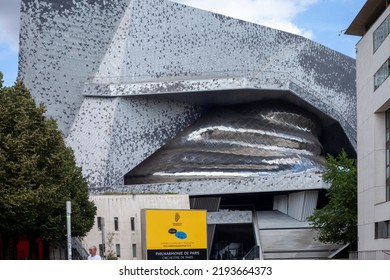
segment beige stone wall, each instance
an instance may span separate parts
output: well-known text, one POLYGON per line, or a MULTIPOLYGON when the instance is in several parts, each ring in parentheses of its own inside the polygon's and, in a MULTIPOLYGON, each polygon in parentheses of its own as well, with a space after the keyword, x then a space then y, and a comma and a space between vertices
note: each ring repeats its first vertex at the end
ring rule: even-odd
POLYGON ((94 201, 97 207, 97 214, 93 228, 83 240, 83 244, 86 250, 93 245, 97 246, 102 243, 102 231, 98 230, 97 217, 103 217, 105 222, 105 227, 104 231, 107 244, 107 233, 113 233, 114 237, 112 249, 115 251, 116 244, 120 244, 120 259, 124 260, 141 259, 141 241, 142 237, 141 228, 141 209, 188 209, 190 208, 188 195, 144 195, 109 195, 91 196, 90 200, 94 201), (135 231, 131 230, 131 217, 135 217, 135 231), (116 216, 118 219, 118 231, 115 230, 114 219, 116 216), (133 257, 133 244, 136 244, 136 257, 133 257))

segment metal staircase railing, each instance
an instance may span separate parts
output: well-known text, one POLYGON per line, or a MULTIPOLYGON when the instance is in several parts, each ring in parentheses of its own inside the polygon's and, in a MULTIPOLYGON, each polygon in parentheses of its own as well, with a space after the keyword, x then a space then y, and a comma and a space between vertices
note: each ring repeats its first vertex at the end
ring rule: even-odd
MULTIPOLYGON (((79 238, 75 237, 73 237, 72 240, 72 248, 77 254, 79 258, 85 260, 87 259, 89 254, 88 253, 84 247, 83 247, 81 242, 79 238)), ((77 257, 73 258, 76 259, 77 259, 77 257)))
POLYGON ((243 260, 256 260, 260 259, 260 246, 258 245, 254 245, 256 246, 253 246, 251 250, 243 257, 243 260))

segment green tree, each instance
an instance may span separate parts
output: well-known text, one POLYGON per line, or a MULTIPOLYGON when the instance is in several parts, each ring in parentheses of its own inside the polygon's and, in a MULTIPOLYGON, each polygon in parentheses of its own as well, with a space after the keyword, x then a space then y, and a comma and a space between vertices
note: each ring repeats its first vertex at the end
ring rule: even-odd
POLYGON ((323 176, 324 181, 330 184, 329 188, 326 195, 329 199, 329 203, 321 209, 317 209, 314 213, 308 220, 318 233, 317 239, 322 242, 329 243, 333 243, 354 244, 357 240, 357 173, 356 160, 348 157, 347 153, 344 150, 336 157, 329 155, 326 160, 325 169, 323 176))
MULTIPOLYGON (((3 87, 2 74, 0 74, 0 233, 4 244, 15 244, 17 239, 24 236, 33 241, 38 238, 48 241, 61 241, 66 240, 66 201, 70 200, 72 204, 72 235, 82 237, 92 228, 96 211, 94 203, 89 200, 87 180, 82 176, 80 168, 76 166, 73 151, 65 145, 62 135, 59 131, 55 121, 44 116, 46 110, 43 104, 37 106, 21 80, 16 81, 13 87, 3 87)), ((8 253, 3 253, 3 258, 13 258, 12 249, 4 248, 8 253)))

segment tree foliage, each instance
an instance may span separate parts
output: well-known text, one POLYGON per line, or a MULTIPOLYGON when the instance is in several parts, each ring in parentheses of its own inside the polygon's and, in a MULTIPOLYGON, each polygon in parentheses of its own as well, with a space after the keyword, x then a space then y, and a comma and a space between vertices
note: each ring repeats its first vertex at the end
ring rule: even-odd
POLYGON ((324 181, 330 184, 329 188, 326 195, 329 199, 329 203, 321 209, 317 209, 314 213, 308 220, 314 227, 318 234, 317 239, 322 242, 329 243, 335 243, 352 244, 357 241, 357 173, 356 160, 348 157, 347 153, 344 150, 336 157, 329 155, 326 160, 325 169, 323 176, 324 181))
POLYGON ((96 207, 89 199, 87 182, 83 177, 80 168, 76 166, 73 151, 65 145, 62 135, 59 131, 55 121, 44 116, 46 108, 42 104, 37 106, 22 81, 18 80, 13 87, 2 87, 2 74, 0 72, 0 232, 2 236, 15 237, 24 235, 33 238, 42 238, 46 240, 66 240, 66 201, 70 200, 72 204, 72 236, 84 236, 93 226, 96 207))

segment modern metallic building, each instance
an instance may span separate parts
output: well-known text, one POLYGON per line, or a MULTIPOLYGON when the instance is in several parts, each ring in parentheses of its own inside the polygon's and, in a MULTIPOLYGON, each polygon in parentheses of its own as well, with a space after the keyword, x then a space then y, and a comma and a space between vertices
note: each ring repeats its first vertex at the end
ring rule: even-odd
POLYGON ((390 14, 389 1, 383 0, 367 0, 347 30, 347 34, 362 37, 357 46, 357 57, 356 61, 357 75, 357 123, 358 147, 357 151, 358 165, 358 251, 355 258, 362 259, 390 259, 390 132, 390 83, 389 78, 390 38, 390 14))
POLYGON ((315 235, 305 219, 325 203, 324 193, 328 186, 322 180, 324 156, 328 153, 337 154, 343 148, 354 156, 356 148, 355 60, 300 36, 163 0, 92 0, 88 1, 22 0, 19 73, 37 101, 45 103, 48 109, 47 115, 55 119, 89 182, 91 195, 106 192, 142 193, 176 193, 189 195, 192 208, 208 209, 209 258, 315 258, 332 256, 342 245, 322 244, 314 239, 315 235))

